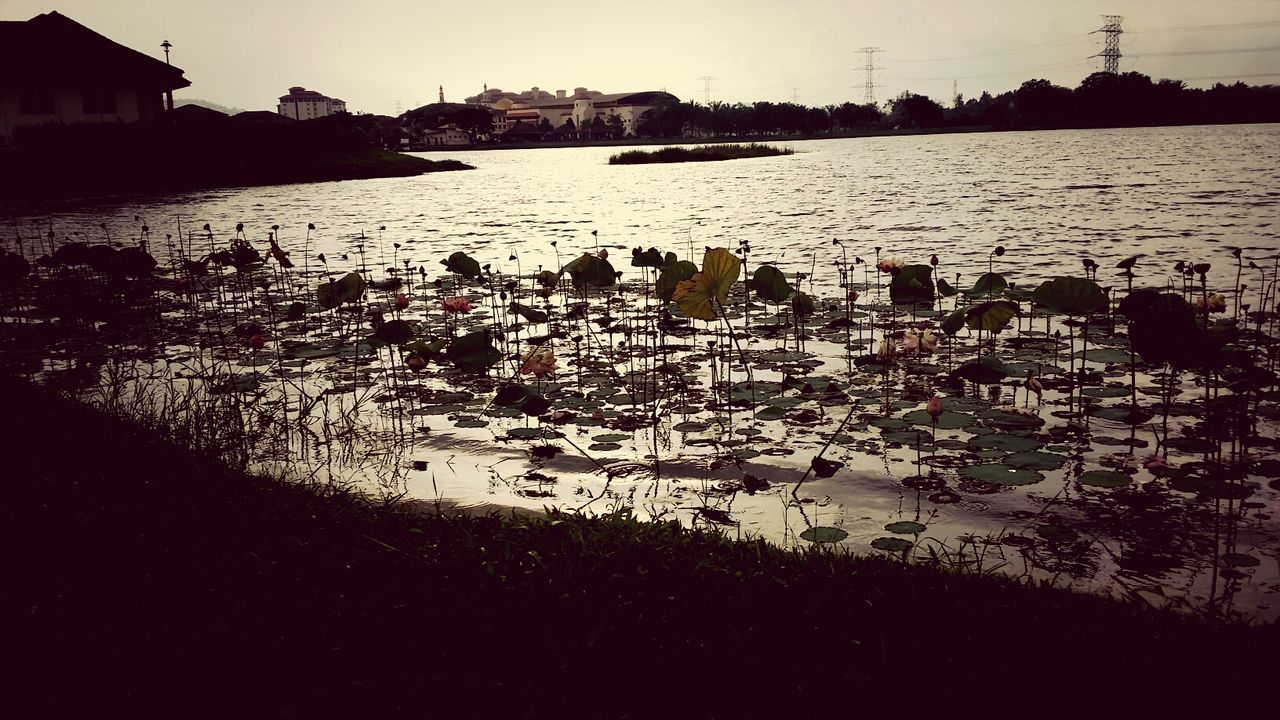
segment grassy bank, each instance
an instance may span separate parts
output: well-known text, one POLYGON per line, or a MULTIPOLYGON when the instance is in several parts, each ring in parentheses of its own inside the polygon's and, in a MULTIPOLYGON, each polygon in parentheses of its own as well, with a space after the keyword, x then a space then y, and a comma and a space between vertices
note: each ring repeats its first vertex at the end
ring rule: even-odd
POLYGON ((100 124, 32 126, 19 128, 16 147, 0 150, 0 192, 6 200, 54 201, 75 198, 138 193, 158 193, 201 189, 411 176, 431 172, 471 169, 469 165, 453 160, 429 160, 375 148, 364 138, 346 128, 330 123, 241 124, 225 121, 212 124, 180 125, 120 125, 100 124))
POLYGON ((810 713, 845 708, 904 691, 976 702, 997 686, 999 699, 1063 692, 1051 685, 1089 683, 1158 705, 1166 698, 1153 688, 1240 688, 1270 672, 1262 657, 1276 646, 1277 629, 1222 625, 1058 590, 823 552, 798 553, 667 524, 640 523, 621 513, 594 520, 555 514, 545 518, 423 514, 411 507, 375 507, 356 496, 245 475, 157 440, 153 434, 12 380, 0 381, 10 409, 0 440, 6 460, 0 518, 7 576, 0 589, 7 625, 8 703, 32 703, 43 716, 62 716, 85 706, 104 714, 219 714, 296 717, 358 712, 358 716, 599 717, 651 716, 646 707, 690 717, 742 717, 774 704, 797 703, 810 713))
POLYGON ((610 157, 609 164, 614 165, 695 162, 789 155, 793 154, 795 150, 753 143, 748 145, 738 144, 721 144, 697 146, 692 148, 676 147, 668 147, 653 151, 636 150, 620 153, 610 157))

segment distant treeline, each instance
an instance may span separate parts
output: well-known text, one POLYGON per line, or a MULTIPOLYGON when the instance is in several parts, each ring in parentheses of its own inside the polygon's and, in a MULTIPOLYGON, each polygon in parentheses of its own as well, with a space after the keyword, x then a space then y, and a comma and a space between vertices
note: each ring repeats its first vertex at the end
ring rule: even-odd
POLYGON ((1056 85, 1044 79, 1027 80, 1018 89, 993 96, 986 92, 976 99, 956 98, 949 108, 925 96, 907 92, 889 101, 886 108, 850 103, 820 107, 808 107, 792 103, 759 102, 748 104, 678 102, 654 108, 641 117, 636 134, 647 137, 676 137, 692 135, 737 136, 792 134, 814 135, 881 130, 988 126, 1001 129, 1099 127, 1269 122, 1280 122, 1280 86, 1216 85, 1208 89, 1187 88, 1182 81, 1165 79, 1155 82, 1144 74, 1133 72, 1118 74, 1094 73, 1073 89, 1056 85))

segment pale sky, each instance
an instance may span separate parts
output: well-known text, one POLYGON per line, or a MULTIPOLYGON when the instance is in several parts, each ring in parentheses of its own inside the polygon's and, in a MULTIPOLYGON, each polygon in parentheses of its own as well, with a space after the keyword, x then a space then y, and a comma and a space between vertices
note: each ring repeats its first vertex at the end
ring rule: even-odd
POLYGON ((1072 88, 1101 64, 1086 58, 1100 51, 1102 13, 1124 15, 1121 69, 1189 80, 1188 85, 1206 87, 1217 80, 1280 85, 1280 0, 698 0, 642 0, 628 3, 603 0, 364 0, 0 0, 0 20, 21 20, 53 9, 120 43, 162 58, 161 40, 172 42, 172 60, 194 85, 177 94, 237 107, 274 110, 278 97, 297 84, 345 100, 352 111, 386 114, 434 101, 440 84, 450 102, 478 93, 485 83, 504 90, 589 88, 606 92, 664 89, 684 99, 704 100, 702 76, 710 76, 712 101, 794 100, 812 106, 864 99, 865 57, 857 49, 875 45, 879 102, 909 89, 949 105, 954 81, 965 97, 1015 88, 1024 80, 1038 76, 1072 88))

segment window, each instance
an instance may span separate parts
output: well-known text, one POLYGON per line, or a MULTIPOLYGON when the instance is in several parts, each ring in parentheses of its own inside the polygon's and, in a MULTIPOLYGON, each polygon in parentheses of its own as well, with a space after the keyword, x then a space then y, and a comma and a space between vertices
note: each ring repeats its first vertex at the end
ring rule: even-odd
POLYGON ((93 89, 82 92, 83 110, 84 114, 113 114, 117 112, 116 94, 114 90, 93 89))
POLYGON ((56 112, 54 96, 52 91, 33 91, 20 93, 19 98, 20 112, 25 115, 50 115, 56 112))

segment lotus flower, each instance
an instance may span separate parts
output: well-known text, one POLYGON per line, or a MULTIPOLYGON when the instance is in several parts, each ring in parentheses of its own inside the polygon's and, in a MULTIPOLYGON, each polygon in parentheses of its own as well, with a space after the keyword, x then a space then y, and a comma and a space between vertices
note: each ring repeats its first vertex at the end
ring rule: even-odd
POLYGON ((608 253, 606 249, 602 248, 597 251, 597 255, 601 260, 607 259, 608 253))
POLYGON ((443 299, 442 304, 443 308, 446 313, 470 313, 473 307, 469 299, 463 296, 456 296, 443 299))
POLYGON ((898 270, 905 266, 905 262, 898 258, 887 258, 877 263, 877 269, 883 273, 892 273, 896 270, 898 270))
POLYGON ((259 334, 255 334, 249 338, 248 343, 250 348, 256 351, 262 349, 265 344, 264 338, 259 334))
POLYGON ((1153 454, 1143 458, 1143 467, 1150 471, 1162 470, 1168 468, 1167 462, 1158 454, 1153 454))
POLYGON ((939 336, 930 330, 925 330, 920 341, 921 346, 930 352, 936 352, 940 341, 939 336))
POLYGON ((1227 307, 1226 299, 1223 295, 1214 293, 1207 296, 1207 298, 1201 297, 1195 299, 1194 306, 1199 314, 1214 313, 1224 313, 1227 307))
POLYGON ((887 337, 880 344, 877 351, 877 358, 883 362, 888 362, 893 360, 897 354, 897 348, 895 343, 887 337))
POLYGON ((935 424, 944 411, 942 397, 935 394, 927 404, 926 411, 932 419, 935 424))
POLYGON ((553 349, 548 346, 539 346, 526 351, 522 356, 523 363, 520 369, 520 374, 531 374, 539 378, 545 377, 556 370, 556 361, 553 349))
POLYGON ((410 301, 409 297, 403 294, 397 294, 394 299, 394 307, 398 310, 404 310, 410 305, 410 301))
POLYGON ((852 303, 856 303, 860 295, 858 291, 851 288, 848 292, 848 300, 852 303))
POLYGON ((910 330, 904 331, 903 340, 903 347, 905 352, 917 352, 920 345, 920 337, 910 330))
POLYGON ((416 373, 422 371, 426 366, 426 360, 420 355, 416 353, 412 353, 406 357, 405 364, 411 370, 416 373))

